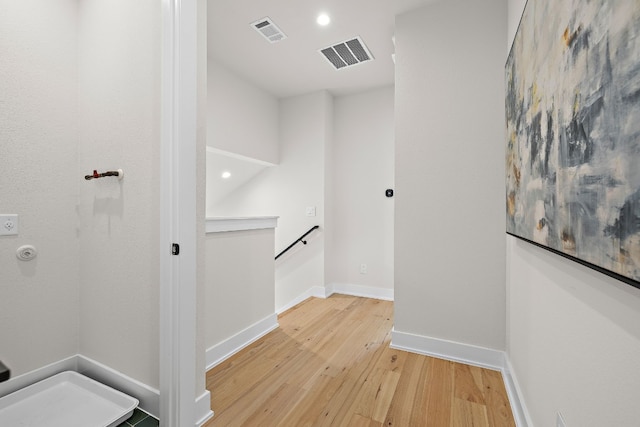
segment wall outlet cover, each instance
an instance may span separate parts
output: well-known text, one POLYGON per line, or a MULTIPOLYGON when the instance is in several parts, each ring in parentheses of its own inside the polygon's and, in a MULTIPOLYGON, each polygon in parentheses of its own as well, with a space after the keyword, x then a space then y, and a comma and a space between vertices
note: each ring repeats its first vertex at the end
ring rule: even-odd
POLYGON ((0 236, 18 235, 18 215, 14 214, 0 214, 0 236))

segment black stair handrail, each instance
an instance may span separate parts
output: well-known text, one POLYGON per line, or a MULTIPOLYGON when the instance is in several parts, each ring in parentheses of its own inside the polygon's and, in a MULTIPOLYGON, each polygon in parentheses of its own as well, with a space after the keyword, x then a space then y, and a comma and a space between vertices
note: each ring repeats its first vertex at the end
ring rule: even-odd
POLYGON ((275 257, 275 260, 279 259, 278 258, 289 250, 299 242, 301 242, 305 245, 308 243, 303 239, 308 235, 315 230, 319 228, 319 225, 315 225, 305 233, 286 248, 275 257))

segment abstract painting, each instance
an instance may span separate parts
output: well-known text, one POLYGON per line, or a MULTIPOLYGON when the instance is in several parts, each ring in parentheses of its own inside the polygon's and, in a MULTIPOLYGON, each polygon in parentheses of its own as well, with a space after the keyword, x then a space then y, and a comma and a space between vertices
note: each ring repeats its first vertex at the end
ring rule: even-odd
POLYGON ((507 232, 572 259, 632 285, 640 288, 640 0, 528 0, 506 64, 506 114, 507 136, 506 163, 506 202, 507 232))

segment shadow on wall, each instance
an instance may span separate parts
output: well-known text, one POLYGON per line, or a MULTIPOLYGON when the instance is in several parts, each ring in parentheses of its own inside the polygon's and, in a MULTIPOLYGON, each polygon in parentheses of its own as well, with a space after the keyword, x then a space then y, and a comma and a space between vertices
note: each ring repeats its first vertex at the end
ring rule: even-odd
POLYGON ((111 221, 115 218, 122 220, 124 213, 124 205, 123 182, 119 182, 117 186, 112 182, 96 182, 91 184, 97 187, 91 191, 94 191, 93 210, 93 218, 96 223, 106 226, 106 233, 111 236, 111 221), (106 223, 101 222, 106 220, 106 223))

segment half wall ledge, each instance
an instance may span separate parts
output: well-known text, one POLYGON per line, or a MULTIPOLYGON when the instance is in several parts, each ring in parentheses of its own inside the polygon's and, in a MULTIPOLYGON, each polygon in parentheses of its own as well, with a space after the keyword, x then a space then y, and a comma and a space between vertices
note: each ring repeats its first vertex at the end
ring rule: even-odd
POLYGON ((214 217, 206 218, 206 233, 210 233, 236 231, 263 229, 276 228, 277 224, 278 216, 262 216, 258 217, 214 217))

